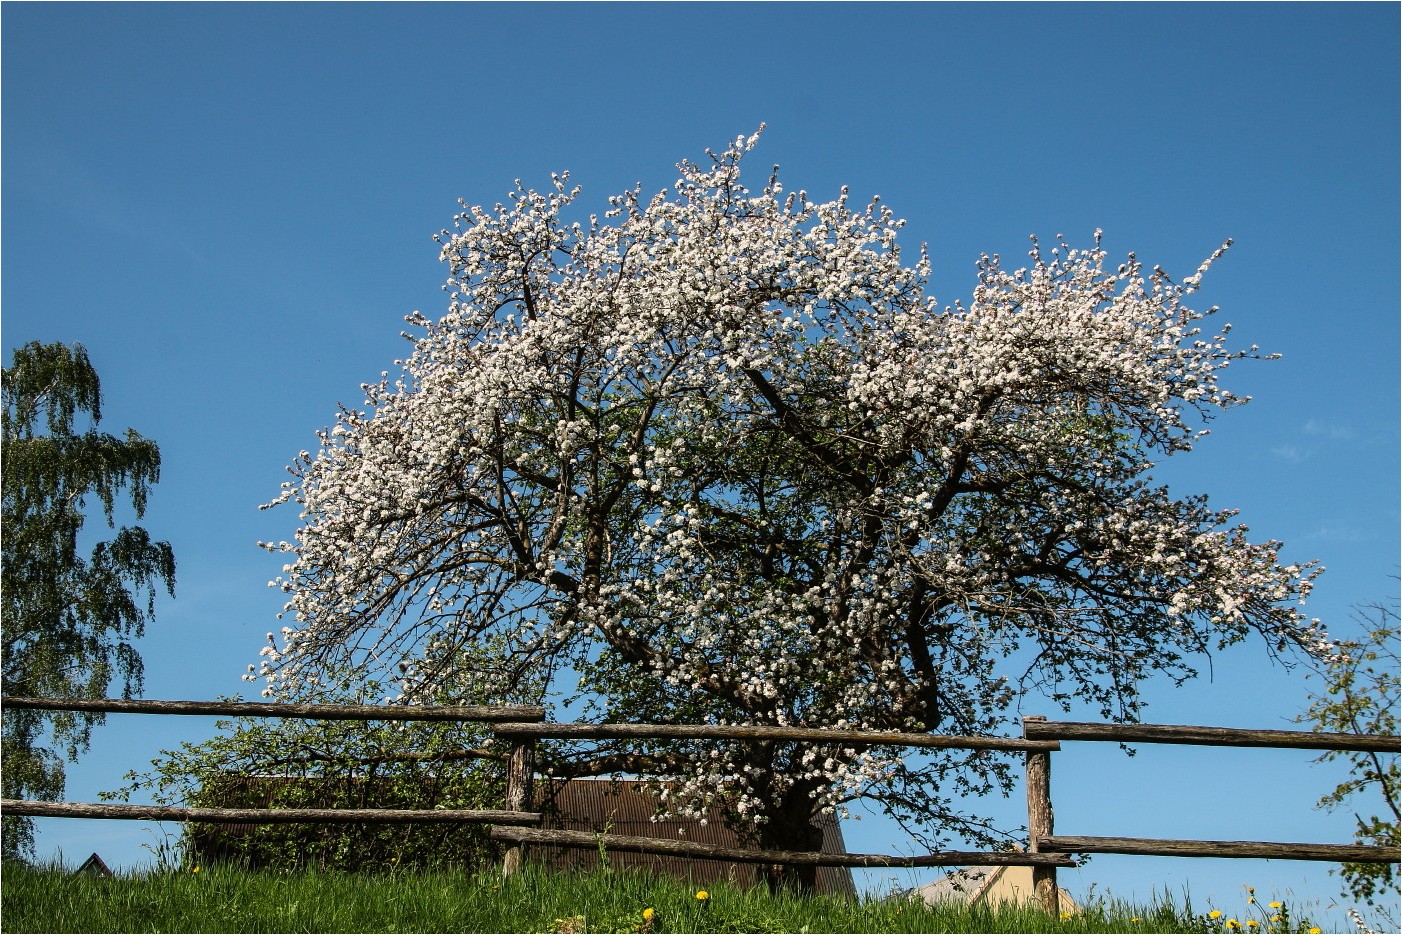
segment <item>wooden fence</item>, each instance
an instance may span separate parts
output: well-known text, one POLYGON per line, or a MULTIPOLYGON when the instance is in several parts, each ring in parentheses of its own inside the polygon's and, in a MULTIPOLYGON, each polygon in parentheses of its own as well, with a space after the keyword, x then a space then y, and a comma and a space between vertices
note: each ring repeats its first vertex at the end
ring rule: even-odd
POLYGON ((525 844, 544 844, 753 863, 866 868, 999 865, 1031 866, 1037 900, 1050 912, 1057 910, 1056 868, 1075 866, 1071 854, 1093 853, 1232 858, 1266 858, 1365 863, 1397 863, 1398 849, 1379 846, 1067 836, 1055 835, 1051 794, 1051 755, 1065 741, 1184 744, 1398 753, 1398 736, 1165 725, 1129 725, 1050 721, 1040 717, 1024 717, 1022 738, 946 736, 933 734, 725 725, 586 724, 545 723, 543 707, 320 705, 269 703, 13 698, 0 699, 4 707, 52 710, 173 715, 239 715, 326 720, 470 721, 490 724, 495 735, 510 742, 505 801, 501 810, 329 809, 258 809, 192 808, 0 800, 0 811, 16 816, 267 823, 326 823, 455 822, 490 824, 492 838, 510 844, 502 866, 508 876, 519 869, 525 844), (620 739, 624 738, 828 742, 860 747, 884 745, 918 748, 973 749, 1025 753, 1029 840, 1025 852, 945 851, 916 856, 748 850, 683 841, 541 829, 542 813, 533 812, 535 743, 541 739, 620 739))

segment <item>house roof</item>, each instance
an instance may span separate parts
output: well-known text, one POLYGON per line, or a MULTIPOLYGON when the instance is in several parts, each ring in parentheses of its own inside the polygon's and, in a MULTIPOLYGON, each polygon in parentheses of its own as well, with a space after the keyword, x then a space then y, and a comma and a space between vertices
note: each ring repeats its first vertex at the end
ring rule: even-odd
MULTIPOLYGON (((996 866, 977 866, 952 870, 939 879, 910 891, 910 896, 931 905, 946 901, 962 902, 971 905, 982 903, 992 905, 1011 902, 1024 903, 1033 897, 1033 881, 1031 867, 1000 865, 996 866)), ((1058 887, 1059 906, 1063 912, 1075 912, 1078 907, 1067 891, 1058 887)))
POLYGON ((919 887, 911 894, 927 903, 932 904, 947 901, 958 901, 972 904, 977 903, 997 877, 997 873, 1002 867, 985 867, 979 866, 950 871, 940 878, 928 884, 919 887))
MULTIPOLYGON (((736 848, 746 847, 746 842, 730 829, 716 809, 706 809, 705 818, 654 818, 662 803, 643 780, 576 779, 550 781, 541 785, 543 828, 679 840, 736 848)), ((668 876, 686 878, 700 884, 724 880, 747 887, 763 880, 763 865, 622 852, 607 854, 608 865, 615 867, 635 867, 668 876)), ((544 860, 556 866, 588 868, 599 866, 598 849, 531 846, 527 859, 544 860)), ((850 868, 818 868, 818 892, 856 895, 850 868)), ((817 822, 823 833, 823 853, 847 853, 838 820, 827 815, 817 822)))
POLYGON ((95 851, 78 868, 74 874, 86 874, 107 877, 113 876, 111 871, 101 857, 95 851))

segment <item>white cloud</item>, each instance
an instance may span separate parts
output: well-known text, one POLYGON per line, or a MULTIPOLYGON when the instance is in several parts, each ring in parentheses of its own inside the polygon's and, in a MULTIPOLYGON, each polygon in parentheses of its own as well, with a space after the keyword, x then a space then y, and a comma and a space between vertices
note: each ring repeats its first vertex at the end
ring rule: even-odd
POLYGON ((1369 540, 1373 538, 1370 532, 1354 527, 1321 526, 1309 533, 1295 538, 1300 542, 1318 542, 1355 543, 1369 540))
POLYGON ((1352 440, 1355 436, 1352 428, 1346 424, 1338 424, 1322 421, 1318 419, 1310 419, 1303 427, 1305 434, 1316 437, 1320 437, 1338 441, 1352 440))

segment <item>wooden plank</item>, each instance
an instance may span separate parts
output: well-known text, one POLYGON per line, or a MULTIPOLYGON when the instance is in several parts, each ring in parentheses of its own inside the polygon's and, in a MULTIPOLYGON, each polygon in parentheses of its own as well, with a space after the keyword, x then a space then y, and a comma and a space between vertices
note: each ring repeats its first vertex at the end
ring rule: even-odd
POLYGON ((1385 735, 1276 730, 1260 730, 1187 725, 1109 724, 1100 723, 1044 721, 1025 725, 1025 736, 1032 738, 1062 740, 1251 747, 1266 747, 1396 753, 1402 748, 1402 737, 1385 735))
POLYGON ((1049 836, 1038 839, 1038 851, 1050 853, 1102 853, 1155 856, 1286 859, 1299 860, 1366 863, 1393 863, 1399 860, 1399 849, 1378 846, 1240 841, 1213 841, 1077 836, 1049 836))
MULTIPOLYGON (((507 768, 505 807, 509 812, 527 812, 533 804, 534 792, 535 739, 517 738, 513 744, 507 768)), ((524 847, 519 843, 507 849, 503 857, 502 872, 504 877, 513 876, 521 870, 524 859, 524 847)))
POLYGON ((439 706, 265 703, 261 702, 160 701, 154 700, 4 697, 0 702, 5 707, 46 710, 205 716, 249 715, 263 717, 327 720, 464 721, 490 722, 544 720, 545 708, 533 706, 439 706))
POLYGON ((279 823, 325 824, 330 823, 445 823, 538 824, 542 816, 538 813, 499 810, 341 809, 243 809, 43 802, 30 800, 2 799, 0 803, 0 813, 19 816, 100 819, 274 824, 279 823))
MULTIPOLYGON (((1054 829, 1054 817, 1050 786, 1051 766, 1051 752, 1028 750, 1025 755, 1025 782, 1028 812, 1029 852, 1039 853, 1038 840, 1051 836, 1054 829)), ((1031 868, 1034 900, 1049 914, 1056 915, 1059 910, 1059 893, 1055 866, 1035 866, 1031 868)), ((1046 720, 1038 715, 1023 718, 1023 730, 1026 735, 1028 724, 1046 720)))
POLYGON ((531 723, 497 723, 492 730, 499 736, 567 739, 654 738, 705 739, 791 740, 863 746, 888 745, 933 748, 981 749, 1015 751, 1061 749, 1055 740, 1028 740, 1015 738, 954 736, 895 732, 737 725, 531 723))
POLYGON ((842 867, 906 867, 1003 865, 1022 866, 1044 865, 1074 867, 1074 861, 1062 854, 1034 854, 1014 852, 945 852, 911 857, 863 854, 830 854, 813 852, 767 851, 750 850, 692 842, 574 831, 543 830, 534 828, 492 827, 491 836, 494 840, 569 847, 598 848, 622 852, 659 854, 746 863, 779 864, 842 867))

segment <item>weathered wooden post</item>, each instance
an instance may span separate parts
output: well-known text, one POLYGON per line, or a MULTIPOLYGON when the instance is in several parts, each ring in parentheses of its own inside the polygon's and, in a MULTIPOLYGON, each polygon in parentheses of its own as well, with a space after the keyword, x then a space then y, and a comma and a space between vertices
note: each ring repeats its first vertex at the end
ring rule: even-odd
MULTIPOLYGON (((533 802, 534 752, 536 739, 529 737, 518 737, 514 739, 508 763, 505 808, 508 812, 530 812, 533 802)), ((524 845, 516 844, 505 852, 503 860, 503 877, 510 877, 521 870, 524 845)))
MULTIPOLYGON (((1027 750, 1026 755, 1026 786, 1028 807, 1029 853, 1040 853, 1039 839, 1052 836, 1054 827, 1050 787, 1051 752, 1047 750, 1027 750)), ((1055 866, 1032 866, 1033 891, 1035 899, 1049 913, 1056 916, 1059 912, 1059 895, 1055 866)), ((1027 740, 1027 722, 1032 721, 1046 721, 1043 716, 1025 716, 1023 720, 1023 737, 1027 740)))

